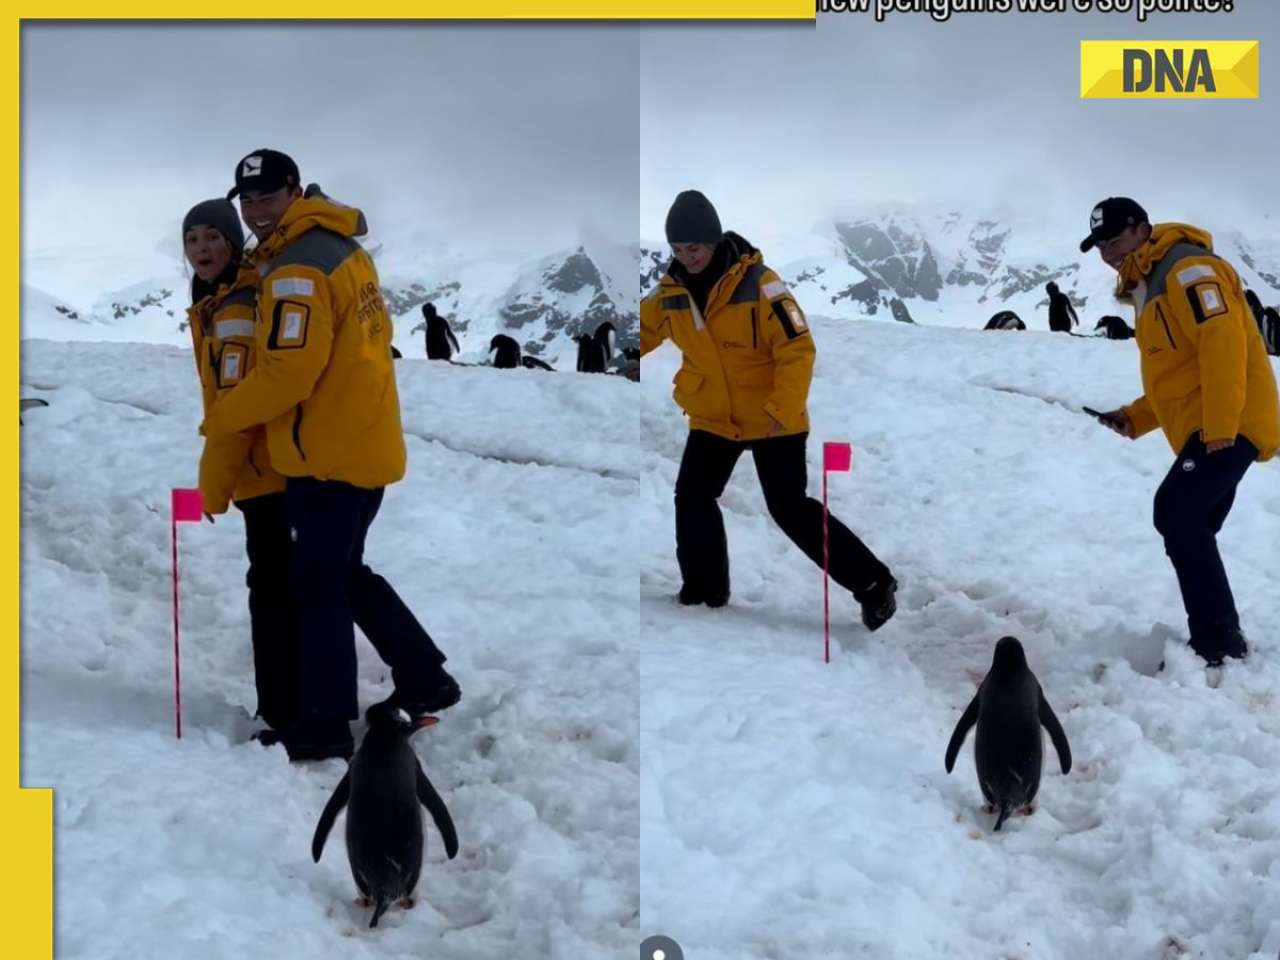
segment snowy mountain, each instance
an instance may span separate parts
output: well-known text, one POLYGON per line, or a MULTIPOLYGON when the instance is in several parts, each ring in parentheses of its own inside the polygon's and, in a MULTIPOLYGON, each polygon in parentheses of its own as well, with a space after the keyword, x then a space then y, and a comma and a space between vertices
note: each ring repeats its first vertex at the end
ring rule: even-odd
MULTIPOLYGON (((415 255, 412 239, 392 234, 369 237, 366 246, 378 265, 385 298, 395 322, 395 343, 406 356, 424 355, 423 337, 412 329, 422 321, 420 307, 429 300, 449 319, 460 342, 463 362, 484 362, 492 335, 503 332, 520 341, 524 350, 560 368, 573 369, 576 361, 575 335, 593 332, 605 320, 614 323, 620 347, 638 345, 637 291, 630 287, 639 249, 596 239, 539 257, 498 250, 429 249, 415 255)), ((105 260, 70 250, 40 252, 24 257, 22 331, 24 338, 157 342, 182 345, 188 342, 184 327, 191 283, 177 252, 136 258, 122 253, 105 260)))
MULTIPOLYGON (((1114 301, 1114 276, 1093 253, 1080 255, 1077 244, 1084 231, 1075 222, 1052 231, 1043 225, 1013 224, 983 213, 939 212, 889 207, 829 220, 807 235, 770 238, 770 245, 748 236, 762 247, 766 262, 781 274, 809 314, 849 319, 898 319, 933 325, 981 328, 997 311, 1015 310, 1030 329, 1048 329, 1046 283, 1054 280, 1071 299, 1081 317, 1082 332, 1091 332, 1098 318, 1114 312, 1130 319, 1132 310, 1114 301)), ((1228 259, 1266 303, 1280 302, 1280 246, 1267 219, 1246 232, 1235 228, 1214 232, 1215 251, 1228 259)), ((648 291, 661 276, 670 255, 662 245, 644 244, 641 253, 641 290, 648 291)))

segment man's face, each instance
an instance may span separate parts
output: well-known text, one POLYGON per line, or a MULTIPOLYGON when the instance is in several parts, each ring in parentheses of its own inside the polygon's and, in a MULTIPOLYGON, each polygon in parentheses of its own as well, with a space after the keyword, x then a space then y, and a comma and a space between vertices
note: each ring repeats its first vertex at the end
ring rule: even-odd
POLYGON ((246 190, 240 196, 240 206, 242 219, 260 241, 265 240, 275 229, 287 209, 301 193, 300 188, 287 186, 268 193, 254 190, 246 190))
POLYGON ((1135 226, 1127 227, 1123 232, 1107 241, 1099 241, 1096 245, 1101 259, 1117 273, 1126 257, 1147 242, 1151 234, 1151 226, 1147 224, 1140 224, 1135 226))
POLYGON ((700 274, 710 264, 714 251, 714 246, 703 243, 677 243, 672 245, 673 257, 692 275, 700 274))

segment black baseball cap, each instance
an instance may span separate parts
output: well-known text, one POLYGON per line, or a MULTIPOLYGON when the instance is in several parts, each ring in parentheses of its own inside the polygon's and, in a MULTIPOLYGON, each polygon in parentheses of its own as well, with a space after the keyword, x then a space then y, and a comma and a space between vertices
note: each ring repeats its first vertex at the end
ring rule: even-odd
POLYGON ((1117 236, 1129 227, 1149 222, 1147 213, 1137 202, 1129 198, 1113 197, 1102 201, 1093 208, 1090 218, 1091 233, 1080 243, 1080 252, 1086 252, 1100 242, 1107 241, 1117 236))
POLYGON ((264 148, 252 152, 238 162, 235 171, 235 186, 226 194, 229 200, 249 189, 263 193, 271 193, 285 187, 297 187, 300 183, 299 168, 292 158, 282 152, 264 148))

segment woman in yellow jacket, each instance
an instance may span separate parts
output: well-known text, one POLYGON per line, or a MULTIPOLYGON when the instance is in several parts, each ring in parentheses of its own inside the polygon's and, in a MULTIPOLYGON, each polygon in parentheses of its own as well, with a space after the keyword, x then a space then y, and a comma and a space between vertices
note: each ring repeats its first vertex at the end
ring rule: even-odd
POLYGON ((1178 458, 1155 495, 1154 520, 1176 572, 1188 619, 1191 648, 1211 665, 1220 664, 1225 657, 1244 658, 1248 649, 1215 538, 1233 505, 1237 487, 1252 462, 1272 458, 1280 447, 1280 404, 1275 377, 1235 269, 1213 252, 1209 233, 1178 222, 1152 225, 1142 207, 1129 198, 1108 198, 1092 210, 1090 235, 1081 243, 1082 252, 1097 246, 1102 259, 1119 274, 1119 292, 1133 296, 1144 394, 1131 404, 1102 415, 1103 423, 1130 439, 1160 428, 1178 458))
MULTIPOLYGON (((822 506, 806 493, 807 400, 816 348, 802 312, 780 277, 762 263, 762 254, 736 233, 722 231, 714 206, 697 190, 678 195, 666 220, 666 234, 675 256, 657 290, 641 302, 641 353, 648 353, 671 338, 684 357, 674 381, 674 398, 690 419, 690 432, 676 483, 675 499, 677 556, 683 580, 680 603, 724 606, 730 595, 729 564, 723 518, 717 503, 742 452, 751 451, 771 517, 816 565, 823 564, 822 506)), ((894 614, 896 583, 888 568, 839 519, 829 517, 829 549, 831 578, 852 592, 861 606, 864 625, 874 631, 894 614)))
MULTIPOLYGON (((270 727, 256 736, 268 745, 297 718, 299 678, 298 619, 289 591, 290 531, 282 476, 272 468, 263 428, 245 432, 206 439, 199 464, 199 486, 206 515, 212 520, 233 502, 243 514, 249 563, 247 583, 259 715, 270 727)), ((188 321, 206 415, 216 400, 241 381, 255 363, 255 272, 240 270, 244 238, 237 211, 229 201, 217 199, 196 204, 183 220, 184 253, 193 271, 192 300, 188 321)))

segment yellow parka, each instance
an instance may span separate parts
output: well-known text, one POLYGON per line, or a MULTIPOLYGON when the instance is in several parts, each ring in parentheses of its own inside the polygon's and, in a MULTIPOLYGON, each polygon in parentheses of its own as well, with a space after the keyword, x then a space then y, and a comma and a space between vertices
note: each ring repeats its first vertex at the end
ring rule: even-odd
POLYGON ((1280 447, 1280 404, 1275 377, 1263 341, 1244 296, 1240 279, 1232 266, 1212 252, 1212 238, 1208 232, 1181 223, 1155 225, 1149 242, 1130 254, 1120 268, 1119 291, 1133 295, 1136 313, 1135 333, 1140 355, 1143 396, 1124 408, 1138 436, 1160 427, 1176 453, 1197 430, 1205 443, 1244 435, 1259 451, 1259 460, 1270 459, 1280 447))
POLYGON ((335 480, 370 489, 386 486, 405 476, 406 456, 391 348, 392 326, 373 261, 354 238, 366 232, 363 214, 320 195, 300 198, 289 206, 274 233, 252 253, 259 279, 256 333, 257 363, 242 382, 217 401, 200 429, 208 436, 223 436, 265 423, 271 463, 286 476, 335 480))
POLYGON ((674 379, 674 399, 689 417, 691 429, 704 430, 732 440, 753 440, 768 437, 773 421, 780 425, 777 435, 808 432, 809 422, 806 406, 815 356, 814 343, 803 313, 778 275, 763 264, 760 252, 734 233, 725 233, 725 241, 731 245, 731 267, 709 292, 704 316, 679 278, 683 268, 673 263, 657 289, 640 303, 642 356, 670 338, 683 353, 683 362, 674 379))
MULTIPOLYGON (((206 416, 219 397, 227 393, 246 376, 255 364, 255 302, 256 272, 243 269, 230 285, 224 285, 192 306, 188 312, 188 325, 191 335, 195 360, 202 388, 203 409, 206 416)), ((206 438, 200 459, 198 484, 202 497, 204 511, 212 515, 225 513, 231 500, 239 502, 285 489, 285 478, 272 468, 267 449, 266 433, 261 427, 249 431, 206 438)))

